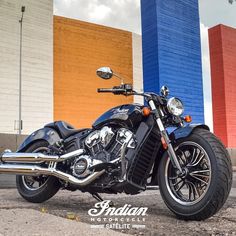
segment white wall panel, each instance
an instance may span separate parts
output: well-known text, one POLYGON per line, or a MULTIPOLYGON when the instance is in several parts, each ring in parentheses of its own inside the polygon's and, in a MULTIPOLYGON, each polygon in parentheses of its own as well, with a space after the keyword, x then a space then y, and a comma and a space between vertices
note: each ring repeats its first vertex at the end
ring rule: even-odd
MULTIPOLYGON (((134 89, 138 91, 143 92, 143 77, 142 58, 142 39, 140 35, 133 33, 132 36, 133 55, 133 83, 134 89)), ((134 102, 143 104, 143 98, 139 96, 134 96, 134 102)))
POLYGON ((0 0, 0 133, 17 133, 18 131, 14 129, 15 120, 18 120, 18 112, 19 60, 19 39, 20 27, 19 20, 21 16, 21 6, 25 4, 26 10, 24 15, 23 30, 22 67, 22 106, 23 134, 28 134, 44 125, 44 124, 53 120, 53 0, 0 0))

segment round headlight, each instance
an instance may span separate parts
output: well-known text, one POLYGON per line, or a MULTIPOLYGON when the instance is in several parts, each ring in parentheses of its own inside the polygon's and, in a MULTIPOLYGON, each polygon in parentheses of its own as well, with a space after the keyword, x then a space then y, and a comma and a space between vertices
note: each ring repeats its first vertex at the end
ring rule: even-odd
POLYGON ((167 103, 167 108, 170 113, 176 116, 179 116, 183 114, 184 110, 183 104, 180 99, 173 97, 169 99, 167 103))

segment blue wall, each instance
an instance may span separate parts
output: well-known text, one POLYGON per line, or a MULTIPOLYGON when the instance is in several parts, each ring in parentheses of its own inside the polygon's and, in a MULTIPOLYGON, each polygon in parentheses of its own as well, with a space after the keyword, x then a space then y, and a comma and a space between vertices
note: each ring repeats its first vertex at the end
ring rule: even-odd
POLYGON ((170 96, 174 96, 178 97, 184 102, 185 108, 185 114, 189 114, 193 117, 193 122, 204 122, 203 86, 202 81, 201 55, 200 34, 199 14, 198 7, 198 0, 141 0, 143 49, 143 59, 144 91, 152 91, 158 93, 162 85, 167 85, 170 90, 170 96))

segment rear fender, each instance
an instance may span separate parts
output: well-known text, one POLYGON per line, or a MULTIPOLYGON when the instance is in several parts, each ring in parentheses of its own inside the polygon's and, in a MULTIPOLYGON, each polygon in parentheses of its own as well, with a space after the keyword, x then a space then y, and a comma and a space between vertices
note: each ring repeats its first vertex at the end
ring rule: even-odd
POLYGON ((23 152, 33 143, 40 140, 44 140, 48 142, 51 146, 52 145, 56 142, 60 140, 60 136, 59 135, 54 129, 46 127, 43 128, 38 130, 34 132, 26 138, 22 144, 18 147, 17 152, 23 152))

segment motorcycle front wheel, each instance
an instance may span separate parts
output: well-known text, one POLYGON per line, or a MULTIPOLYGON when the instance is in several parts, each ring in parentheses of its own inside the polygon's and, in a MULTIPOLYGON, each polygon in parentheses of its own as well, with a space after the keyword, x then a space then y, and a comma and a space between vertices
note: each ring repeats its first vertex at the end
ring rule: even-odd
POLYGON ((158 174, 158 181, 162 198, 167 206, 178 218, 186 220, 204 220, 215 214, 224 204, 229 194, 232 183, 232 166, 229 155, 221 141, 210 132, 200 128, 194 130, 190 136, 178 140, 174 146, 178 158, 181 166, 184 171, 181 175, 178 172, 173 166, 167 153, 165 153, 160 162, 158 174))

